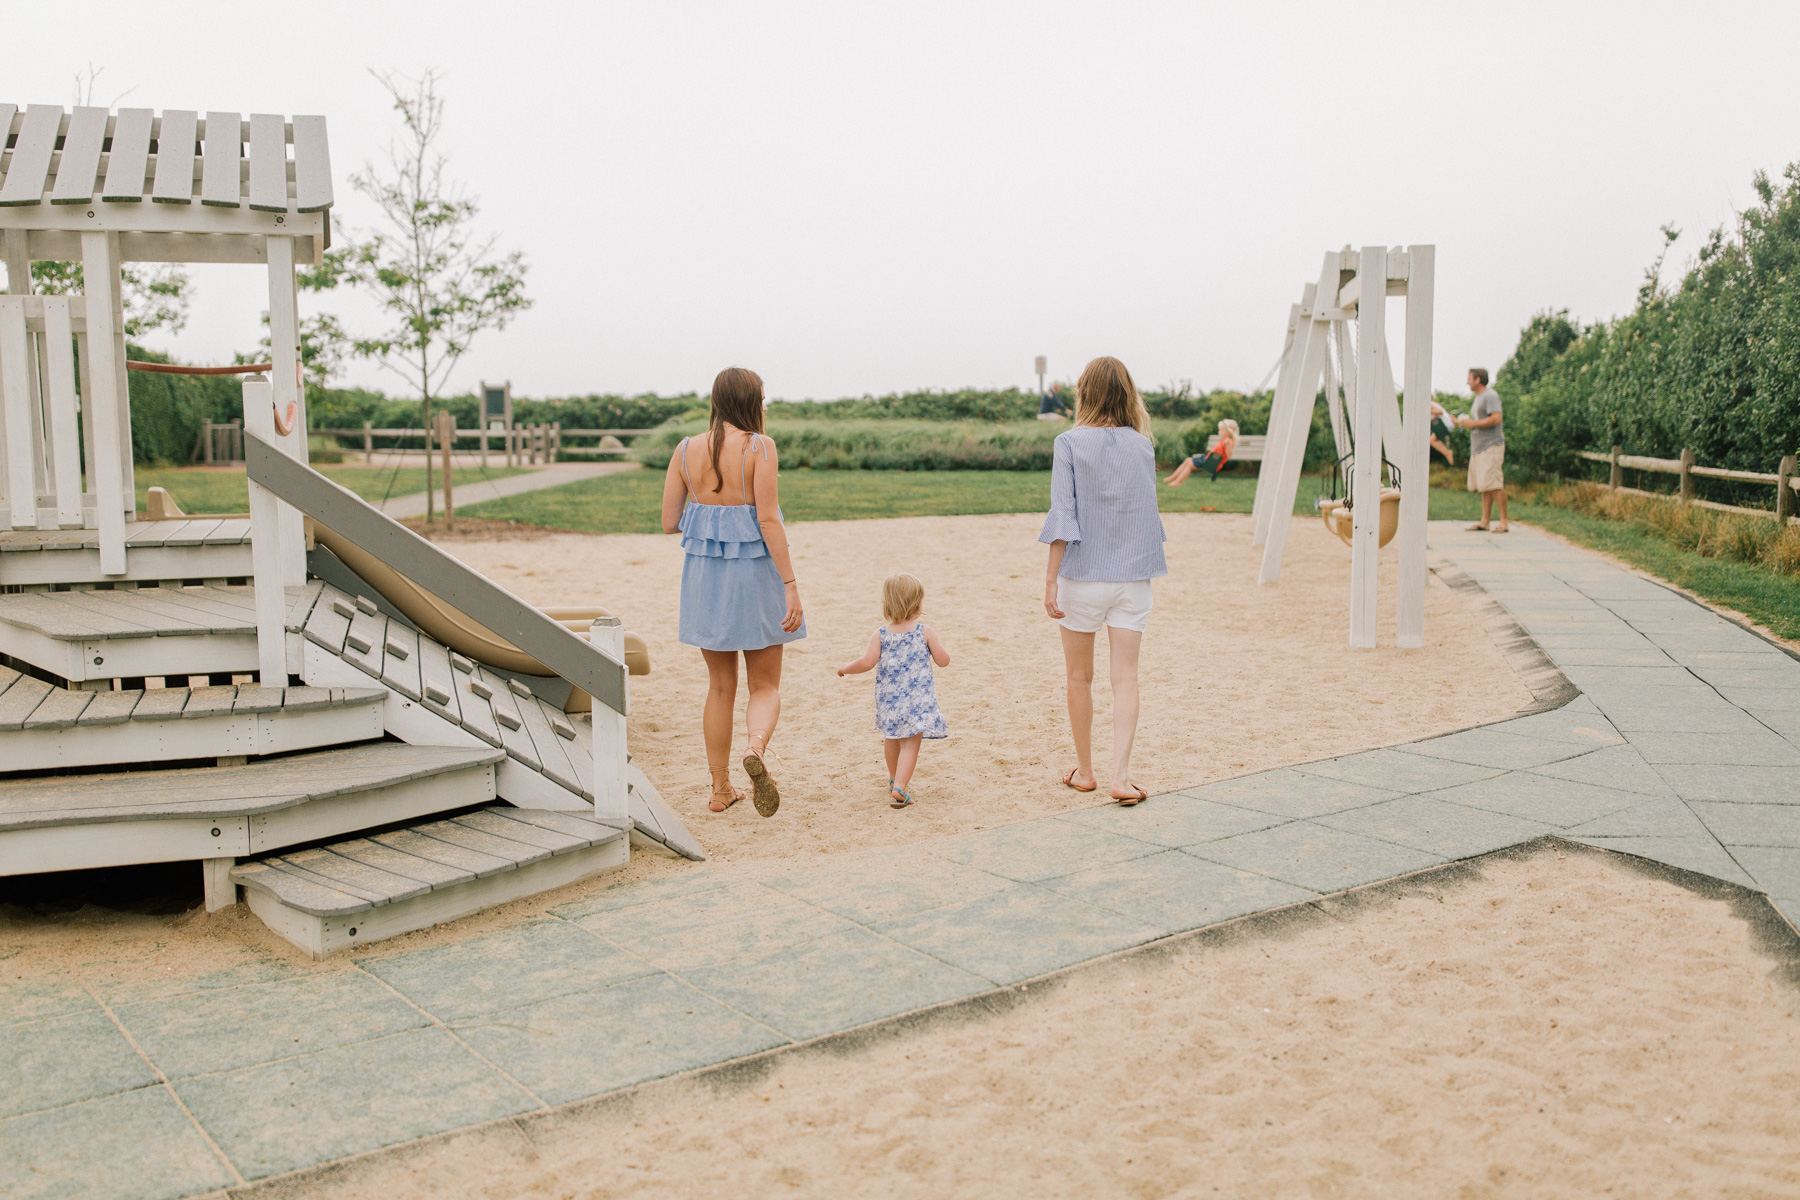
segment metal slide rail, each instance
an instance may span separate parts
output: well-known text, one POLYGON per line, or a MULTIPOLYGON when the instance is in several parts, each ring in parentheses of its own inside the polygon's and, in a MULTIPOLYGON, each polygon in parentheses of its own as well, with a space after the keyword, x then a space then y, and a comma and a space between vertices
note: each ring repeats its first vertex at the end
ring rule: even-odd
POLYGON ((621 716, 627 713, 626 664, 574 633, 527 602, 467 566, 355 495, 246 428, 244 446, 249 479, 372 555, 377 556, 411 580, 535 658, 621 716))

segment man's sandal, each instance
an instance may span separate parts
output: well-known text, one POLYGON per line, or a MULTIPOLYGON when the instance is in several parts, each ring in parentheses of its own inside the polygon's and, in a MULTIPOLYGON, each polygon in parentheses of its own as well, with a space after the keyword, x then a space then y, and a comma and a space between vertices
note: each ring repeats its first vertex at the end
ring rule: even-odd
POLYGON ((1085 787, 1074 782, 1074 778, 1080 769, 1078 765, 1069 770, 1062 778, 1062 783, 1066 786, 1083 793, 1090 793, 1097 790, 1097 781, 1085 787))

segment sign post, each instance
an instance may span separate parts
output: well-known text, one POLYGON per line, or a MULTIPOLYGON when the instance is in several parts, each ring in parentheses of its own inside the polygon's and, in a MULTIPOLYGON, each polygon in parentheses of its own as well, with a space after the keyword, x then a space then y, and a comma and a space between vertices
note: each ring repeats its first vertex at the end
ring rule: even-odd
POLYGON ((1047 358, 1043 355, 1038 355, 1035 360, 1035 372, 1038 376, 1040 404, 1045 393, 1045 380, 1047 364, 1047 358))
POLYGON ((512 427, 512 413, 510 391, 510 381, 500 385, 481 384, 481 410, 478 417, 481 464, 484 468, 487 464, 488 439, 490 432, 502 434, 506 466, 513 466, 512 440, 509 435, 512 427))

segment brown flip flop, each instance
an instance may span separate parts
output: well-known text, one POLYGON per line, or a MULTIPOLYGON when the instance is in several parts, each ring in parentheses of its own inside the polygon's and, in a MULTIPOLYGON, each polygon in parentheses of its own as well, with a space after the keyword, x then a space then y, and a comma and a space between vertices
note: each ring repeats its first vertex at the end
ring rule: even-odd
POLYGON ((1079 771, 1079 765, 1069 770, 1062 778, 1062 783, 1074 790, 1084 793, 1090 793, 1097 790, 1097 782, 1085 787, 1073 782, 1075 776, 1079 771))
POLYGON ((1123 797, 1115 795, 1113 799, 1121 806, 1130 807, 1148 799, 1148 793, 1134 784, 1128 784, 1137 794, 1123 797))

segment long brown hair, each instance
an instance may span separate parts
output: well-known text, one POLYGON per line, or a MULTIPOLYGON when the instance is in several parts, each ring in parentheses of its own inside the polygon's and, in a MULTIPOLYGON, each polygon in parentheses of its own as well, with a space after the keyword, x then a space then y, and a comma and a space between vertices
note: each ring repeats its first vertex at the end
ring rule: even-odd
POLYGON ((712 385, 710 419, 711 461, 715 476, 715 493, 722 491, 723 482, 720 466, 724 427, 727 423, 748 433, 760 434, 764 427, 764 386, 760 376, 746 368, 732 367, 720 372, 712 385))
POLYGON ((1144 435, 1149 436, 1149 416, 1127 368, 1116 357, 1104 356, 1093 360, 1086 366, 1077 383, 1077 408, 1075 422, 1076 426, 1129 427, 1144 435))

